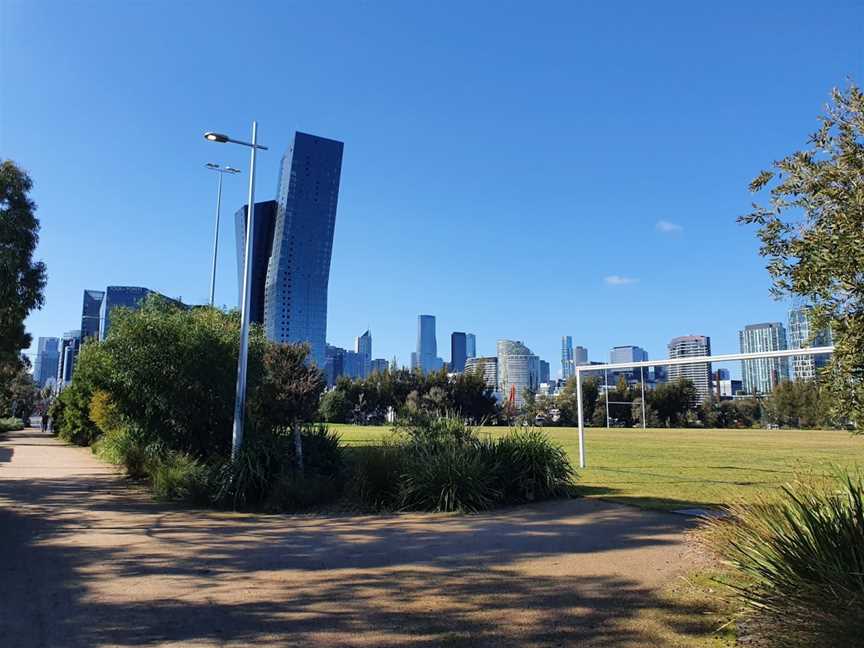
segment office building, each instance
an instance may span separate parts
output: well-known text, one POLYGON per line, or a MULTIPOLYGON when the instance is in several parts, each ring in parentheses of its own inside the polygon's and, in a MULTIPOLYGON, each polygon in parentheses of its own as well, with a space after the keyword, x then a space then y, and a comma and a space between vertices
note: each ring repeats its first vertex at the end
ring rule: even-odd
POLYGON ((34 363, 33 378, 34 382, 41 388, 55 383, 57 375, 61 340, 55 337, 39 337, 37 345, 37 355, 34 363))
POLYGON ((362 368, 360 377, 366 378, 371 374, 372 352, 372 342, 371 331, 367 330, 362 335, 355 338, 355 353, 359 355, 362 368))
POLYGON ((81 322, 81 336, 83 341, 93 338, 98 339, 100 332, 100 326, 102 306, 105 295, 105 291, 89 290, 84 290, 83 298, 81 322))
MULTIPOLYGON (((743 391, 748 394, 769 394, 782 380, 788 380, 788 358, 762 358, 742 361, 743 391)), ((739 345, 741 353, 749 353, 784 350, 788 348, 785 329, 780 322, 747 325, 739 333, 739 345)))
POLYGON ((64 333, 60 342, 57 367, 56 380, 56 384, 58 388, 63 388, 71 382, 77 357, 81 344, 81 330, 74 330, 64 333))
POLYGON ((312 359, 319 368, 325 365, 328 291, 329 274, 340 181, 343 150, 342 142, 297 132, 293 143, 283 157, 279 183, 272 245, 267 270, 264 295, 264 328, 268 339, 278 342, 297 343, 307 342, 310 346, 312 359))
POLYGON ((153 291, 143 287, 123 286, 107 286, 101 303, 99 316, 100 320, 99 339, 105 341, 110 329, 112 313, 117 308, 123 308, 131 310, 136 310, 140 308, 143 302, 153 291))
POLYGON ((467 358, 467 334, 463 332, 453 332, 451 335, 451 358, 449 366, 449 372, 458 373, 464 371, 465 366, 465 362, 467 358))
POLYGON ((475 358, 477 354, 476 351, 476 338, 475 334, 467 333, 466 336, 466 358, 475 358))
POLYGON ((534 354, 521 341, 499 340, 497 344, 497 353, 498 391, 501 399, 505 401, 513 396, 516 407, 521 407, 524 401, 524 394, 526 390, 536 392, 540 382, 540 361, 538 356, 534 354))
MULTIPOLYGON (((696 404, 700 403, 710 397, 711 379, 711 362, 681 365, 673 365, 668 367, 668 382, 675 382, 681 379, 690 380, 695 386, 697 393, 696 404)), ((711 354, 710 337, 697 335, 690 335, 674 338, 668 345, 669 359, 692 357, 707 356, 711 354)))
POLYGON ((436 327, 435 316, 431 315, 418 315, 418 321, 417 336, 416 357, 412 356, 415 365, 411 368, 419 368, 424 374, 439 370, 437 352, 436 327))
POLYGON ((541 383, 550 383, 550 363, 541 359, 539 362, 539 379, 541 383))
POLYGON ((482 373, 487 386, 492 391, 497 393, 498 385, 498 375, 497 371, 498 363, 498 358, 494 356, 490 357, 474 357, 466 359, 465 369, 465 373, 482 373))
POLYGON ((640 347, 636 346, 627 345, 613 347, 610 352, 610 364, 643 362, 648 360, 648 355, 646 351, 640 347))
POLYGON ((561 356, 562 378, 566 380, 574 375, 574 358, 572 340, 572 336, 562 336, 561 349, 561 356))
MULTIPOLYGON (((250 304, 250 321, 263 325, 266 280, 269 262, 272 251, 277 208, 277 201, 255 202, 254 218, 254 237, 252 243, 251 287, 250 304)), ((243 295, 243 275, 245 268, 245 252, 248 205, 243 205, 235 214, 235 239, 237 247, 238 304, 242 305, 243 295)))
POLYGON ((580 346, 576 346, 573 351, 573 359, 574 365, 584 365, 589 364, 588 356, 588 352, 587 348, 580 346))
MULTIPOLYGON (((790 310, 789 315, 789 332, 788 341, 790 349, 798 349, 812 347, 833 346, 833 341, 830 329, 823 329, 811 336, 811 330, 810 321, 812 309, 807 306, 790 310)), ((821 354, 814 356, 792 356, 791 361, 791 377, 795 380, 810 380, 816 377, 819 371, 830 362, 830 354, 821 354)))
POLYGON ((390 364, 386 359, 373 359, 371 362, 371 373, 385 373, 388 371, 390 364))

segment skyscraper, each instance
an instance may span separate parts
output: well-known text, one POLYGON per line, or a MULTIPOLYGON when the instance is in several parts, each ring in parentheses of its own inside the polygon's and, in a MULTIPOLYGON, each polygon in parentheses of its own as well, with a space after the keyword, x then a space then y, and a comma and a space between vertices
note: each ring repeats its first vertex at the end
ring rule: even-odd
MULTIPOLYGON (((272 250, 277 204, 275 200, 255 203, 255 230, 252 250, 250 322, 263 324, 264 312, 265 290, 268 266, 272 250)), ((248 206, 244 205, 235 214, 235 238, 237 249, 238 291, 239 295, 238 304, 242 304, 243 278, 248 206)))
POLYGON ((550 367, 549 363, 541 359, 539 362, 540 372, 539 378, 539 382, 544 383, 548 383, 550 379, 550 367))
POLYGON ((36 359, 34 365, 33 377, 34 381, 39 387, 43 387, 47 384, 56 381, 58 367, 60 348, 60 339, 55 337, 41 337, 38 339, 36 359))
POLYGON ((57 368, 56 382, 59 389, 71 382, 77 356, 81 343, 81 330, 74 330, 64 333, 60 343, 57 368))
POLYGON ((475 358, 477 354, 476 353, 476 338, 475 334, 467 333, 466 336, 466 358, 475 358))
POLYGON ((467 358, 467 335, 463 332, 453 332, 451 335, 451 357, 449 369, 450 372, 463 372, 465 367, 465 362, 467 358))
POLYGON ((361 357, 362 369, 361 368, 362 377, 367 377, 371 374, 372 352, 372 338, 370 330, 366 330, 362 335, 355 338, 355 352, 361 357))
POLYGON ((436 324, 434 315, 420 315, 418 317, 416 357, 416 368, 419 368, 424 374, 434 371, 438 368, 437 357, 436 324))
POLYGON ((105 297, 105 291, 89 290, 84 290, 83 298, 81 324, 81 336, 83 341, 93 338, 99 338, 102 303, 105 297))
POLYGON ((479 373, 484 377, 487 387, 495 393, 497 393, 498 387, 498 372, 497 374, 498 359, 496 355, 489 357, 475 357, 466 359, 465 373, 479 373))
POLYGON ((279 342, 308 342, 311 349, 311 359, 321 368, 325 362, 328 287, 333 238, 337 208, 343 150, 342 142, 297 132, 293 143, 283 157, 279 182, 273 240, 267 271, 264 299, 264 327, 268 339, 279 342))
POLYGON ((539 385, 540 367, 539 357, 532 353, 530 349, 520 341, 500 340, 497 343, 497 356, 498 390, 501 399, 506 401, 513 392, 516 407, 521 407, 524 401, 524 390, 536 391, 539 385))
POLYGON ((562 365, 562 378, 566 380, 574 375, 575 371, 574 366, 574 360, 572 338, 571 336, 562 336, 561 367, 562 365))
POLYGON ((152 291, 146 288, 129 286, 108 286, 101 302, 99 317, 99 340, 105 340, 110 328, 112 313, 115 308, 124 308, 132 310, 138 310, 142 303, 152 291))
MULTIPOLYGON (((742 361, 743 391, 749 394, 769 394, 782 380, 788 380, 788 358, 761 358, 759 359, 742 361)), ((745 326, 743 330, 739 331, 739 344, 741 353, 750 353, 783 350, 787 349, 786 331, 780 322, 754 324, 745 326)))
POLYGON ((614 364, 619 363, 623 363, 640 362, 648 360, 648 355, 646 351, 640 347, 629 345, 613 347, 610 352, 610 363, 614 364))
MULTIPOLYGON (((710 397, 711 383, 711 363, 697 363, 696 364, 674 365, 668 367, 668 382, 674 382, 680 379, 690 380, 695 386, 697 393, 697 404, 710 397)), ((711 354, 710 337, 694 335, 673 338, 668 345, 669 359, 690 357, 707 356, 711 354)))
MULTIPOLYGON (((833 342, 831 331, 827 329, 820 330, 811 337, 810 315, 812 308, 805 306, 789 311, 789 348, 796 349, 810 347, 831 346, 833 342)), ((791 377, 797 380, 809 380, 815 378, 819 370, 826 366, 830 360, 830 354, 821 354, 814 356, 792 356, 791 361, 791 377)))
POLYGON ((589 363, 588 356, 588 352, 587 348, 581 346, 577 346, 574 348, 573 359, 575 365, 584 365, 589 363))

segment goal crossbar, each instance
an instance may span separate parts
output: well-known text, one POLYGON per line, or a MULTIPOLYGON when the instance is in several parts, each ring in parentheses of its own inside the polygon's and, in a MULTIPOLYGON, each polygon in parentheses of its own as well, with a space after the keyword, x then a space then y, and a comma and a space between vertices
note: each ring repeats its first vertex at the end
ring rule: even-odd
POLYGON ((698 356, 669 359, 650 360, 628 363, 616 363, 592 365, 576 365, 574 368, 577 384, 578 427, 580 468, 586 468, 585 453, 584 424, 582 394, 582 373, 587 372, 665 366, 671 366, 753 360, 759 359, 809 356, 831 354, 834 350, 833 346, 807 348, 733 354, 698 356))

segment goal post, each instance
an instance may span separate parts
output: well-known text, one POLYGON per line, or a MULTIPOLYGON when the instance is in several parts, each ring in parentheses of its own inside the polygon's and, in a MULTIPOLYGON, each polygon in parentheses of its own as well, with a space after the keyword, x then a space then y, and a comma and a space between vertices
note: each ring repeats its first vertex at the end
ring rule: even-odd
MULTIPOLYGON (((585 432, 582 391, 582 372, 591 372, 638 368, 642 370, 647 367, 718 363, 774 358, 822 355, 831 354, 834 350, 834 346, 825 346, 796 349, 717 355, 713 355, 651 360, 628 363, 616 363, 593 365, 578 365, 574 367, 576 379, 578 420, 579 454, 580 468, 586 468, 585 449, 585 432)), ((644 409, 644 374, 642 374, 643 402, 644 409)))

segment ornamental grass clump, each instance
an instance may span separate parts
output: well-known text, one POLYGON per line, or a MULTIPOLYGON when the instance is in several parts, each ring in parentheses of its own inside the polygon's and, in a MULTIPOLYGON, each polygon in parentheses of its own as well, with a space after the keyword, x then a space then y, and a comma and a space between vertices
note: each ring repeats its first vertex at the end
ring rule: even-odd
POLYGON ((726 508, 730 518, 709 523, 709 544, 744 577, 747 586, 735 586, 735 591, 751 614, 749 624, 767 646, 834 647, 860 645, 864 634, 864 477, 845 473, 838 480, 797 482, 783 487, 779 496, 750 505, 737 505, 726 508))
POLYGON ((556 444, 541 430, 533 428, 522 430, 514 430, 495 442, 496 467, 504 499, 509 502, 522 502, 546 499, 567 494, 572 486, 576 476, 566 452, 561 446, 556 444))

